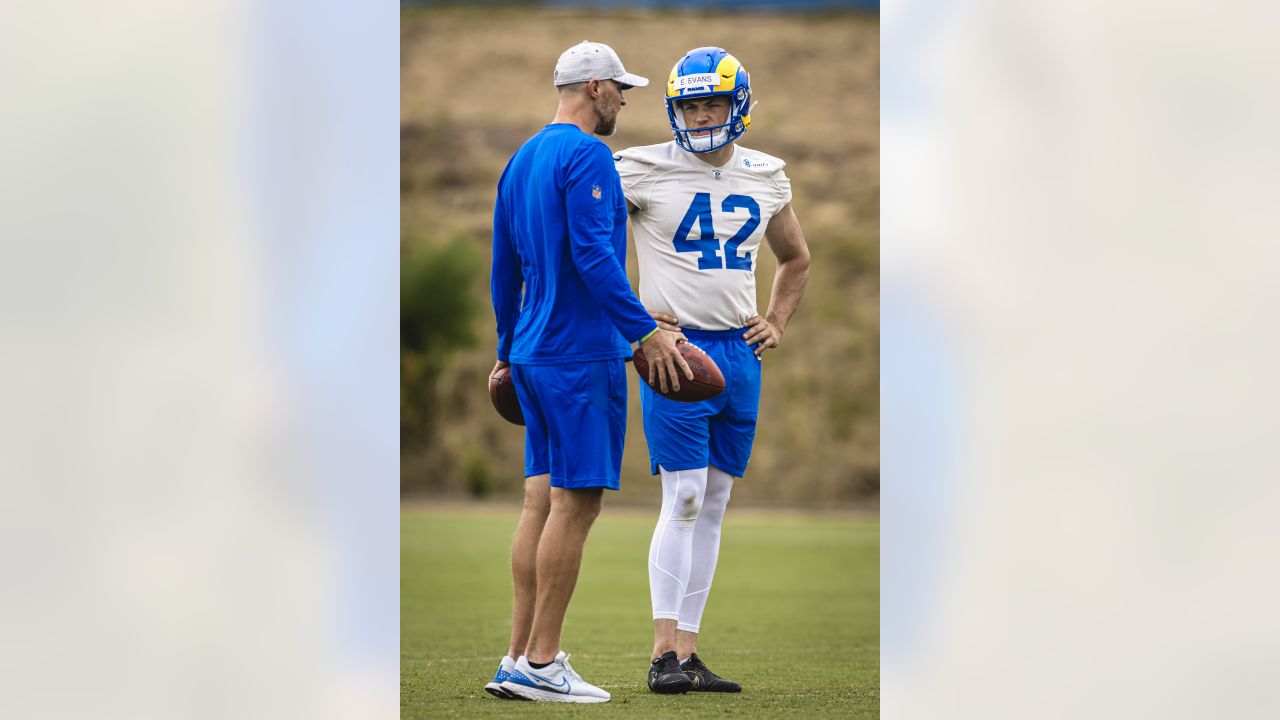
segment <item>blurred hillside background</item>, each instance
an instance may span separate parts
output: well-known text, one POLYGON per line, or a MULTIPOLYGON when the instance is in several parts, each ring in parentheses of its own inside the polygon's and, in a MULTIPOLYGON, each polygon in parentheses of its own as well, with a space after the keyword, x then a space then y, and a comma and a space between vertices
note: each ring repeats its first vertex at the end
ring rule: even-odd
MULTIPOLYGON (((504 422, 489 406, 486 377, 495 360, 494 320, 488 294, 492 210, 498 176, 515 150, 552 118, 557 102, 550 75, 560 52, 583 39, 604 42, 616 49, 629 71, 651 78, 650 87, 628 91, 615 136, 603 139, 613 150, 671 140, 661 89, 675 61, 691 48, 718 44, 739 58, 750 71, 755 108, 752 127, 739 143, 784 159, 793 184, 794 204, 812 254, 808 291, 779 348, 767 354, 758 436, 748 475, 735 489, 735 506, 878 507, 879 490, 878 296, 879 236, 879 20, 874 10, 783 13, 633 9, 588 10, 525 5, 473 7, 407 5, 402 7, 401 130, 402 495, 406 498, 518 497, 522 487, 523 429, 504 422)), ((622 491, 607 502, 656 505, 661 489, 649 474, 636 386, 632 381, 622 491)), ((776 262, 763 247, 757 260, 759 310, 767 308, 776 262)), ((634 287, 637 281, 634 249, 627 264, 634 287)))

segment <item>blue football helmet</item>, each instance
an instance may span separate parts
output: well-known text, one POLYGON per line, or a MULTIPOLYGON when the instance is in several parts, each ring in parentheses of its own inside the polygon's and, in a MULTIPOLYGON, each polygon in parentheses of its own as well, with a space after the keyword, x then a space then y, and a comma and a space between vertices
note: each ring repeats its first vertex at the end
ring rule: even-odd
POLYGON ((751 95, 749 74, 737 59, 720 47, 702 47, 690 51, 673 67, 667 84, 666 105, 670 124, 677 144, 686 151, 697 153, 711 152, 732 142, 745 133, 750 124, 751 95), (681 99, 712 96, 728 96, 730 111, 726 124, 695 130, 686 129, 683 114, 676 106, 681 99))

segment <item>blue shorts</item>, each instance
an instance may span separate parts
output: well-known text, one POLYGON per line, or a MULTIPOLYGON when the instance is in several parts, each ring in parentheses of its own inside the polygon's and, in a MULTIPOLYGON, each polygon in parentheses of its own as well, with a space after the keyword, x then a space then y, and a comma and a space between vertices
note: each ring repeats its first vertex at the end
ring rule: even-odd
POLYGON ((664 398, 641 380, 640 387, 644 429, 649 450, 652 474, 657 474, 659 465, 669 471, 683 470, 714 466, 735 477, 743 477, 749 460, 756 429, 761 383, 761 361, 756 358, 752 348, 741 338, 747 330, 711 331, 681 328, 686 337, 710 356, 720 369, 726 380, 726 389, 715 398, 695 403, 681 402, 664 398))
POLYGON ((511 374, 526 424, 525 455, 525 477, 550 473, 550 486, 573 489, 602 487, 617 491, 619 487, 627 414, 626 364, 620 359, 553 365, 511 365, 511 374))

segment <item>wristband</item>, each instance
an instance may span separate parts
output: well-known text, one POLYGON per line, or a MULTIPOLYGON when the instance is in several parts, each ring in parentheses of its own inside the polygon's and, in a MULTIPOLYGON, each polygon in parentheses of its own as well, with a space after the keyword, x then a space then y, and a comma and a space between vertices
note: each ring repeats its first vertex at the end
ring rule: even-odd
POLYGON ((660 328, 655 327, 652 331, 641 338, 641 339, 637 342, 641 344, 650 338, 658 332, 660 328))

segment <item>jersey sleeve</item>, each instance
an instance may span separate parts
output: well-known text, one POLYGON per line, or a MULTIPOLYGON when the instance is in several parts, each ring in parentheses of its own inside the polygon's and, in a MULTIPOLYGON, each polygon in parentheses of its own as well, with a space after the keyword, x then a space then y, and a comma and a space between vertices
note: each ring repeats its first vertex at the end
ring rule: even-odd
POLYGON ((658 326, 632 291, 624 269, 617 257, 613 243, 616 212, 622 191, 619 176, 608 148, 603 143, 594 142, 583 145, 573 156, 565 175, 565 195, 572 257, 585 284, 602 310, 627 341, 637 342, 658 326))
POLYGON ((652 184, 651 177, 652 165, 641 162, 631 156, 632 149, 613 155, 616 170, 619 176, 626 201, 642 210, 646 210, 648 191, 652 184))
POLYGON ((493 220, 493 241, 491 275, 491 298, 495 313, 498 339, 497 356, 500 361, 508 362, 516 323, 519 315, 523 280, 521 261, 516 251, 507 220, 500 184, 493 220))
POLYGON ((778 199, 778 206, 780 209, 792 201, 792 192, 790 180, 783 169, 778 169, 773 177, 773 182, 778 199))

